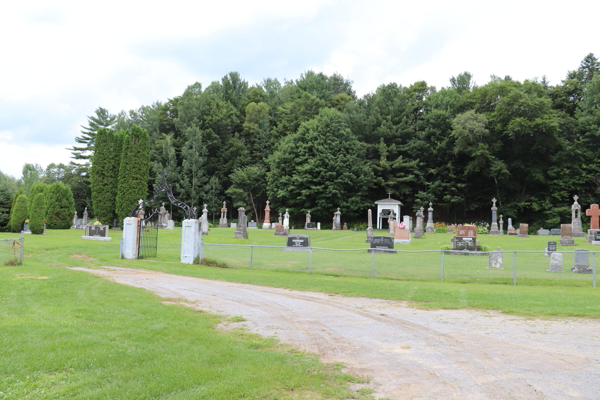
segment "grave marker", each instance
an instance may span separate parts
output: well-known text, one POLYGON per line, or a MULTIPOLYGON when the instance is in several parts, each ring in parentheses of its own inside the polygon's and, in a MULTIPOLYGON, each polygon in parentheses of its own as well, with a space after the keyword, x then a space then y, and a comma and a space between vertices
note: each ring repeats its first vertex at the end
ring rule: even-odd
POLYGON ((394 248, 394 239, 388 236, 374 236, 371 242, 371 247, 368 251, 369 253, 373 252, 380 253, 395 253, 394 248))
POLYGON ((588 229, 587 241, 591 244, 594 241, 596 232, 600 231, 600 206, 597 204, 592 204, 588 210, 586 210, 586 215, 590 217, 590 229, 588 229))
POLYGON ((524 238, 528 237, 528 224, 522 223, 520 223, 519 232, 519 237, 524 237, 524 238))
POLYGON ((287 241, 287 247, 284 248, 285 251, 311 251, 311 237, 307 235, 299 234, 295 234, 293 235, 289 235, 287 241))

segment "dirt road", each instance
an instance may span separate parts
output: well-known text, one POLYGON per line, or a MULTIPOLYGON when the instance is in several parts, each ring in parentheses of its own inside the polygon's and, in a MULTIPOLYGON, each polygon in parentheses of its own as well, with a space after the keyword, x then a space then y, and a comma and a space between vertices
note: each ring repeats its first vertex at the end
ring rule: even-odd
POLYGON ((494 312, 463 310, 447 310, 425 311, 412 308, 403 302, 339 296, 201 279, 141 270, 107 267, 97 270, 73 268, 103 276, 119 283, 147 289, 163 297, 187 299, 195 307, 219 314, 244 317, 247 321, 242 323, 250 331, 288 343, 306 351, 319 353, 323 362, 342 362, 351 374, 372 379, 368 386, 376 390, 375 396, 403 399, 600 399, 600 321, 565 319, 549 321, 509 316, 494 312))

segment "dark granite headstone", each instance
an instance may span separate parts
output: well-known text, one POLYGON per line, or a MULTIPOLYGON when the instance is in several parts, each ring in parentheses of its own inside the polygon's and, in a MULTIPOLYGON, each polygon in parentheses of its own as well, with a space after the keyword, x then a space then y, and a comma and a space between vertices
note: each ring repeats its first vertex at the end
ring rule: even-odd
POLYGON ((476 239, 471 237, 460 237, 458 236, 454 238, 455 244, 454 250, 462 250, 475 251, 477 250, 476 239))
POLYGON ((317 224, 314 222, 309 222, 307 223, 306 224, 306 228, 304 229, 315 229, 317 228, 317 224))
POLYGON ((550 234, 550 235, 555 236, 560 236, 561 234, 561 230, 559 229, 551 229, 550 234))
POLYGON ((369 252, 394 252, 394 238, 387 236, 373 236, 371 243, 371 249, 369 249, 369 252))
POLYGON ((548 241, 548 251, 549 253, 556 252, 557 250, 557 242, 555 241, 548 241))
POLYGON ((288 236, 286 251, 311 251, 311 237, 307 235, 296 234, 288 236))
POLYGON ((595 233, 595 237, 594 235, 595 239, 593 240, 597 241, 600 241, 600 231, 596 232, 595 233))

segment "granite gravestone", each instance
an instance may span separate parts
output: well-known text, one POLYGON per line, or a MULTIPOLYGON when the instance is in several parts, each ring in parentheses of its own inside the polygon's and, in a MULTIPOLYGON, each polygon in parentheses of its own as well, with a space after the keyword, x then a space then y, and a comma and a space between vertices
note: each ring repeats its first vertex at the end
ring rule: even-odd
POLYGON ((367 237, 366 242, 369 243, 371 242, 373 236, 372 217, 372 210, 370 209, 368 209, 368 220, 367 237))
POLYGON ((419 212, 418 210, 416 214, 417 218, 417 225, 416 225, 414 237, 417 238, 424 238, 425 234, 423 226, 424 212, 423 214, 424 208, 425 207, 420 207, 419 212))
POLYGON ((219 227, 226 228, 228 227, 227 216, 227 212, 226 201, 223 201, 223 207, 220 208, 221 213, 219 225, 219 227))
POLYGON ((507 231, 508 235, 517 235, 517 231, 512 224, 512 218, 508 218, 508 227, 507 231))
POLYGON ((504 269, 504 256, 503 249, 497 247, 497 251, 494 251, 488 254, 488 269, 504 269))
POLYGON ((540 228, 538 231, 538 235, 547 236, 551 235, 550 234, 550 231, 548 229, 540 228))
POLYGON ((238 210, 238 222, 236 226, 236 230, 234 233, 234 238, 243 239, 248 239, 247 224, 245 213, 245 208, 241 206, 238 210))
POLYGON ((263 225, 263 229, 270 229, 271 227, 270 215, 271 209, 269 203, 270 203, 268 199, 266 202, 266 206, 264 210, 265 211, 265 215, 263 225))
POLYGON ((257 227, 257 223, 253 220, 251 220, 248 224, 248 229, 258 229, 257 227))
POLYGON ((491 228, 489 234, 492 235, 499 235, 500 233, 498 228, 497 219, 497 209, 496 204, 497 200, 494 198, 492 199, 493 205, 491 209, 492 213, 492 221, 491 228))
POLYGON ((308 222, 310 223, 306 223, 306 225, 305 229, 308 230, 316 230, 317 228, 317 226, 315 222, 308 222))
POLYGON ((75 228, 77 223, 78 218, 77 216, 77 212, 75 211, 73 219, 71 228, 75 228))
POLYGON ((338 207, 336 212, 334 213, 333 220, 332 230, 340 230, 342 229, 341 220, 341 215, 340 208, 338 207))
POLYGON ((108 237, 109 225, 90 225, 85 226, 84 234, 83 239, 95 240, 106 241, 112 241, 112 237, 108 237))
POLYGON ((452 250, 460 250, 477 251, 477 247, 476 240, 474 237, 462 237, 456 236, 452 238, 452 250))
POLYGON ((503 216, 501 213, 499 223, 499 233, 500 235, 504 235, 504 225, 503 216))
POLYGON ((311 251, 311 237, 307 235, 297 234, 289 235, 287 241, 287 246, 283 249, 286 251, 311 251))
POLYGON ((574 202, 572 206, 572 222, 571 224, 573 228, 573 232, 572 237, 584 237, 585 235, 582 229, 581 216, 581 207, 577 201, 578 197, 577 195, 573 196, 574 202))
POLYGON ((590 229, 588 229, 587 241, 591 244, 594 241, 596 232, 600 232, 600 206, 597 204, 592 204, 588 210, 586 210, 586 215, 590 217, 590 229))
POLYGON ((557 242, 555 241, 548 241, 548 245, 547 250, 548 248, 548 253, 550 253, 550 254, 557 251, 557 242))
POLYGON ((563 246, 574 246, 576 245, 575 241, 572 236, 572 225, 570 224, 561 224, 560 234, 561 236, 560 241, 560 245, 563 246))
POLYGON ((586 249, 576 249, 574 252, 574 264, 572 268, 572 272, 575 273, 589 274, 592 273, 592 269, 589 265, 589 251, 586 249))
POLYGON ((525 238, 528 237, 528 224, 522 223, 520 223, 519 231, 519 235, 517 236, 525 238))
POLYGON ((412 244, 412 241, 410 232, 407 227, 403 226, 401 223, 402 227, 398 227, 395 232, 394 243, 399 244, 412 244))
POLYGON ((371 243, 371 247, 368 251, 369 253, 373 252, 380 253, 395 253, 394 248, 394 239, 388 236, 373 236, 371 243))
POLYGON ((561 230, 556 228, 554 228, 550 230, 550 235, 553 236, 560 236, 561 234, 561 230))
POLYGON ((426 230, 426 233, 435 233, 435 228, 433 220, 433 211, 432 204, 430 201, 428 211, 428 218, 426 230))

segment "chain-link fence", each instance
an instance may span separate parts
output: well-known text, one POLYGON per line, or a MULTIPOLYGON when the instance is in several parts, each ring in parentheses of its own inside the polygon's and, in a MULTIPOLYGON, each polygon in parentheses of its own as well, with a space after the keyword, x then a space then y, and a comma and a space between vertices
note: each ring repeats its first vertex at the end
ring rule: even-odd
POLYGON ((25 242, 23 233, 21 233, 20 238, 14 239, 0 239, 0 265, 23 265, 24 261, 24 246, 25 242))
POLYGON ((479 281, 488 283, 527 284, 540 284, 546 279, 550 285, 558 279, 565 280, 562 284, 577 286, 596 286, 596 264, 597 252, 585 250, 547 252, 541 251, 499 251, 482 252, 441 250, 417 251, 354 249, 348 250, 313 247, 305 248, 300 251, 291 251, 291 247, 205 243, 201 240, 200 258, 227 264, 229 267, 240 268, 294 271, 341 276, 351 276, 457 282, 468 282, 479 281))

